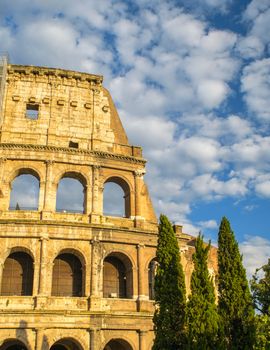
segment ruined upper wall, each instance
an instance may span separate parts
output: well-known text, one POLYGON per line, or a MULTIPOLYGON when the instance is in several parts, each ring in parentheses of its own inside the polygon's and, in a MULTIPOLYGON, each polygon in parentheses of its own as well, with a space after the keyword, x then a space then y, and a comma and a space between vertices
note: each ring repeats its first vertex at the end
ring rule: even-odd
POLYGON ((98 150, 141 157, 141 147, 131 147, 109 93, 102 85, 103 76, 65 70, 40 67, 13 65, 8 65, 3 108, 3 118, 1 126, 1 143, 13 143, 77 148, 87 150, 98 150))

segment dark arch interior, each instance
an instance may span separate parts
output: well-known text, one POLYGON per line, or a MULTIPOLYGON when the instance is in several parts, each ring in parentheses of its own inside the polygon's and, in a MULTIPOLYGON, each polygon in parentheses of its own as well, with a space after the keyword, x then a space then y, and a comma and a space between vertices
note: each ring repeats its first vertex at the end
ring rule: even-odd
POLYGON ((9 208, 12 210, 38 210, 39 194, 39 179, 37 175, 29 174, 29 172, 22 172, 14 179, 12 183, 12 187, 10 195, 10 204, 9 208))
POLYGON ((126 279, 127 279, 125 266, 122 261, 117 258, 118 257, 110 256, 104 260, 103 279, 103 293, 104 297, 108 297, 125 298, 127 297, 126 284, 126 279))
POLYGON ((22 295, 26 296, 28 295, 32 295, 33 285, 33 277, 34 271, 32 258, 26 253, 22 252, 14 252, 9 255, 4 264, 2 279, 1 291, 1 295, 10 295, 8 296, 17 295, 22 295))
POLYGON ((105 346, 104 350, 132 350, 132 347, 125 340, 119 339, 115 339, 117 340, 112 340, 105 346))
POLYGON ((52 296, 75 296, 77 297, 82 296, 83 291, 82 286, 82 265, 79 259, 75 255, 68 253, 63 253, 58 256, 54 261, 53 271, 52 286, 52 296))
POLYGON ((0 350, 27 350, 26 346, 21 342, 17 340, 14 340, 10 341, 5 341, 0 348, 0 350))
POLYGON ((124 254, 120 253, 112 253, 104 259, 103 268, 103 296, 106 298, 132 298, 133 294, 132 270, 132 266, 128 258, 124 254))
POLYGON ((51 350, 81 350, 81 347, 76 344, 72 339, 63 339, 61 340, 56 342, 50 349, 51 350))

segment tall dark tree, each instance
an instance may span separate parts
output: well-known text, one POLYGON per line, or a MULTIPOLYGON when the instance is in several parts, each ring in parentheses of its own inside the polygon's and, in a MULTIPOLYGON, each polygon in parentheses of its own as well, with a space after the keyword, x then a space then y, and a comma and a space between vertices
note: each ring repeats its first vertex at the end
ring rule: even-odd
POLYGON ((254 311, 252 303, 252 299, 247 280, 245 270, 242 263, 242 258, 240 254, 238 244, 232 231, 229 222, 224 216, 219 227, 218 246, 218 256, 219 278, 218 288, 219 292, 219 303, 218 307, 223 327, 222 332, 220 335, 220 340, 223 344, 225 349, 236 350, 254 349, 255 335, 254 311))
POLYGON ((186 305, 186 294, 184 274, 180 261, 180 254, 177 240, 171 224, 165 215, 161 215, 160 219, 158 240, 157 253, 157 259, 158 265, 155 280, 155 299, 157 307, 153 318, 155 335, 153 350, 176 350, 184 348, 186 344, 185 327, 186 305))
POLYGON ((196 350, 214 349, 215 350, 218 348, 218 340, 219 318, 217 307, 215 303, 215 294, 212 280, 208 270, 208 255, 210 248, 210 243, 206 246, 203 241, 203 237, 200 233, 196 240, 195 247, 195 252, 192 257, 194 265, 194 269, 191 278, 191 295, 190 295, 187 307, 187 321, 188 333, 189 349, 196 350))

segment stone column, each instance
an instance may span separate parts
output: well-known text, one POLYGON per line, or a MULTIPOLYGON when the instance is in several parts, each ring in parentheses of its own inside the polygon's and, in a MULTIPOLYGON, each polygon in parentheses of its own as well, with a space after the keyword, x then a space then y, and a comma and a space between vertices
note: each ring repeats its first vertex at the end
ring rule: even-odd
POLYGON ((84 190, 84 212, 85 214, 90 215, 92 211, 92 186, 88 184, 86 184, 84 190))
POLYGON ((44 329, 42 328, 36 328, 35 330, 36 334, 35 345, 35 350, 43 350, 43 341, 44 329))
POLYGON ((99 180, 99 176, 100 168, 102 168, 98 165, 93 165, 92 170, 93 168, 92 175, 92 207, 91 222, 95 223, 99 223, 100 221, 100 216, 102 212, 101 207, 101 199, 99 193, 99 189, 100 185, 99 180))
POLYGON ((91 350, 95 350, 96 333, 96 329, 92 328, 93 329, 89 329, 90 337, 90 345, 89 349, 91 350))
POLYGON ((138 171, 134 171, 135 190, 135 216, 136 222, 141 221, 143 220, 141 204, 141 191, 143 184, 143 176, 145 172, 144 170, 136 170, 138 171))
POLYGON ((44 295, 49 295, 48 284, 52 282, 47 280, 48 273, 47 268, 47 243, 49 239, 49 238, 44 236, 40 238, 40 258, 39 277, 39 283, 38 294, 41 295, 46 296, 44 295))
POLYGON ((7 210, 8 208, 9 203, 6 203, 7 199, 8 200, 7 196, 8 190, 7 192, 8 187, 8 183, 7 183, 5 178, 4 177, 4 171, 6 160, 7 159, 3 157, 1 158, 0 159, 0 210, 7 210), (6 197, 6 199, 3 198, 6 197))
POLYGON ((54 161, 48 160, 50 161, 46 161, 46 177, 44 191, 44 201, 43 210, 46 211, 54 211, 55 209, 55 196, 52 196, 51 190, 52 188, 52 174, 54 161))
POLYGON ((138 270, 137 268, 138 274, 138 299, 140 300, 145 299, 144 281, 145 281, 144 271, 143 256, 143 251, 145 247, 144 245, 140 244, 138 244, 137 247, 137 264, 138 270))
POLYGON ((91 240, 91 248, 92 246, 91 253, 91 278, 90 295, 95 297, 100 296, 99 294, 99 290, 98 286, 99 282, 98 277, 100 276, 100 272, 98 270, 98 263, 97 259, 99 255, 98 252, 99 247, 100 245, 100 241, 97 239, 95 238, 91 240))
POLYGON ((7 159, 8 158, 2 157, 0 159, 0 184, 1 184, 3 180, 4 170, 5 163, 7 159))
POLYGON ((4 266, 4 262, 0 262, 0 291, 1 293, 2 285, 2 278, 4 266))
POLYGON ((147 331, 144 331, 140 330, 138 331, 139 337, 139 350, 146 350, 146 339, 147 331))

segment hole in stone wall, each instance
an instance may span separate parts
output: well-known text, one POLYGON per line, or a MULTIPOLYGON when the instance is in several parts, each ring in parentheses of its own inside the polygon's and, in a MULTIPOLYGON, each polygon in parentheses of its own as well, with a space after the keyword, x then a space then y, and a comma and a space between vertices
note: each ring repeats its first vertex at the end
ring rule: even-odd
POLYGON ((38 118, 39 109, 39 105, 37 104, 27 104, 26 107, 26 118, 33 120, 37 120, 38 118))
POLYGON ((70 140, 69 145, 70 148, 74 148, 78 149, 79 148, 79 144, 76 142, 71 141, 70 140))

